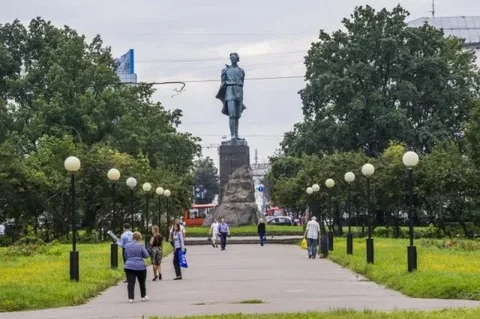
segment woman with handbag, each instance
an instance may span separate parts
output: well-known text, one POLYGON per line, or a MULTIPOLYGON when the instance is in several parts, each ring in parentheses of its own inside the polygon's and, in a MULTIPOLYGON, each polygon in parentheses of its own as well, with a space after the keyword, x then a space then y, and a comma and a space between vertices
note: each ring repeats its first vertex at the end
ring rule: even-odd
POLYGON ((176 276, 174 280, 181 280, 182 276, 180 262, 185 250, 185 247, 183 233, 179 224, 175 224, 173 228, 172 237, 172 242, 174 246, 174 252, 173 265, 175 270, 176 276))
POLYGON ((155 225, 152 228, 152 236, 150 240, 151 254, 151 261, 153 268, 153 272, 154 276, 153 281, 156 281, 157 279, 162 280, 161 268, 162 254, 163 237, 159 234, 159 227, 155 225))

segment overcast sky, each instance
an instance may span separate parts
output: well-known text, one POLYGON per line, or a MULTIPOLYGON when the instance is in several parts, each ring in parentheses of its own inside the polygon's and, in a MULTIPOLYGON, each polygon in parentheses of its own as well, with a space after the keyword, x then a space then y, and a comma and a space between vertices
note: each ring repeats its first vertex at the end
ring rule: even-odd
MULTIPOLYGON (((172 86, 159 86, 155 97, 168 109, 183 109, 184 115, 181 131, 187 131, 203 138, 202 145, 214 147, 204 149, 203 154, 218 160, 216 145, 222 141, 222 137, 229 135, 228 118, 221 113, 221 103, 214 98, 219 86, 220 71, 228 61, 229 52, 238 52, 240 56, 240 65, 246 71, 245 103, 248 108, 244 113, 240 122, 240 135, 246 137, 251 149, 252 163, 256 148, 260 160, 265 159, 277 149, 284 133, 292 128, 294 123, 302 120, 301 103, 298 92, 304 85, 302 78, 267 80, 248 80, 252 78, 304 76, 303 59, 312 41, 316 40, 319 29, 331 31, 341 28, 341 20, 352 13, 355 6, 369 4, 378 9, 385 7, 390 9, 399 3, 410 11, 412 19, 431 15, 431 0, 374 0, 366 1, 344 0, 340 1, 310 0, 291 1, 265 0, 224 1, 216 0, 137 0, 133 1, 117 0, 0 0, 0 23, 7 23, 17 18, 26 23, 37 15, 59 26, 68 25, 91 38, 97 34, 101 35, 106 45, 111 46, 115 55, 119 56, 131 48, 135 50, 136 72, 140 81, 187 81, 187 89, 176 97, 172 86), (219 80, 212 82, 188 82, 201 80, 219 80)), ((436 0, 436 16, 469 15, 480 15, 480 4, 478 0, 436 0)))

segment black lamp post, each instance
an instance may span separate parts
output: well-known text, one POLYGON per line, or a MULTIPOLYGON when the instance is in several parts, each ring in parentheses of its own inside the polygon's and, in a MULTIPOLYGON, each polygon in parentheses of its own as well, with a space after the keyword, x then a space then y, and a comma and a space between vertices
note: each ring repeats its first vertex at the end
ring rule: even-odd
POLYGON ((355 181, 355 176, 353 172, 347 172, 344 176, 345 181, 348 183, 348 232, 346 237, 347 241, 346 250, 349 255, 353 254, 353 235, 351 232, 351 183, 355 181))
POLYGON ((145 210, 145 237, 144 235, 145 241, 145 248, 149 249, 148 248, 150 241, 150 237, 148 228, 149 226, 149 192, 151 191, 152 187, 150 183, 143 183, 142 188, 145 193, 145 199, 146 203, 145 210))
POLYGON ((152 187, 150 183, 144 183, 142 186, 142 188, 145 193, 145 205, 146 203, 145 210, 145 229, 148 233, 149 219, 149 192, 151 191, 152 187))
POLYGON ((167 219, 166 230, 166 237, 168 240, 169 236, 170 218, 169 205, 169 198, 171 195, 171 191, 167 189, 165 190, 164 190, 163 194, 166 198, 166 215, 167 219))
POLYGON ((334 187, 335 183, 333 179, 327 179, 325 183, 328 189, 329 205, 329 216, 332 220, 332 221, 327 224, 329 224, 329 228, 327 234, 328 238, 329 250, 333 252, 334 246, 334 241, 333 236, 334 238, 331 228, 333 226, 333 218, 332 209, 333 211, 332 202, 331 189, 334 187))
MULTIPOLYGON (((116 189, 117 183, 120 177, 120 173, 117 169, 113 168, 108 171, 107 176, 111 183, 112 193, 112 214, 111 225, 112 231, 115 235, 116 225, 115 221, 116 215, 116 189)), ((111 268, 118 268, 118 243, 111 243, 111 268)))
POLYGON ((415 210, 413 200, 413 189, 414 185, 413 176, 413 168, 419 163, 419 157, 414 151, 410 151, 405 153, 403 157, 403 161, 404 165, 408 167, 408 191, 409 219, 409 232, 410 242, 407 248, 408 267, 408 271, 412 272, 417 269, 417 253, 416 248, 414 245, 414 216, 415 210))
POLYGON ((157 187, 156 189, 156 193, 158 196, 158 226, 160 230, 161 222, 161 198, 164 193, 164 189, 161 187, 157 187))
POLYGON ((75 179, 75 173, 79 170, 81 165, 80 161, 77 157, 71 156, 65 160, 64 165, 65 169, 70 173, 71 177, 71 192, 72 200, 71 207, 72 239, 72 250, 70 253, 70 279, 79 282, 79 253, 76 249, 76 231, 77 233, 76 224, 76 208, 75 179))
POLYGON ((368 229, 368 237, 366 241, 366 257, 367 263, 374 264, 374 242, 372 236, 372 217, 370 191, 370 178, 374 173, 375 169, 373 165, 367 163, 367 164, 363 165, 362 170, 362 174, 366 177, 367 185, 367 207, 368 229))
POLYGON ((137 180, 135 178, 131 177, 129 177, 126 182, 127 185, 130 189, 130 212, 132 232, 134 229, 134 188, 135 188, 137 184, 137 180))

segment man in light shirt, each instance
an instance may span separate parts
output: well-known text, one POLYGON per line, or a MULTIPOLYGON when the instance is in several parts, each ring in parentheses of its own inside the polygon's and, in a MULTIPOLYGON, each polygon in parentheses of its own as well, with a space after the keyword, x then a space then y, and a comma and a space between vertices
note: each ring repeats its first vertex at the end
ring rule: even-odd
POLYGON ((305 234, 305 238, 307 239, 308 254, 309 258, 314 259, 316 258, 316 256, 318 240, 320 237, 320 226, 318 222, 317 223, 316 218, 314 215, 311 220, 307 223, 305 234))
POLYGON ((215 219, 211 226, 210 230, 210 234, 213 248, 217 248, 218 247, 217 242, 217 240, 219 236, 219 224, 217 220, 218 219, 215 219))
MULTIPOLYGON (((117 244, 122 247, 122 255, 124 263, 126 262, 125 249, 126 245, 132 242, 133 240, 133 231, 132 233, 130 224, 126 223, 123 226, 124 231, 118 243, 117 244)), ((128 282, 128 280, 126 278, 124 282, 128 282)))
POLYGON ((3 223, 0 223, 0 236, 4 236, 5 234, 5 227, 3 223))

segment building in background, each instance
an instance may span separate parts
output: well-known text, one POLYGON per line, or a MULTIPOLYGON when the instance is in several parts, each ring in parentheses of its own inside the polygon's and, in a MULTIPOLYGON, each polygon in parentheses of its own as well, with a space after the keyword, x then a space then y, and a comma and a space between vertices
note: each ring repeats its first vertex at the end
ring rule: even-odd
POLYGON ((456 16, 452 17, 425 17, 414 20, 408 23, 409 26, 414 27, 420 27, 426 23, 438 29, 442 29, 446 36, 454 36, 465 39, 465 48, 468 49, 475 50, 477 57, 477 65, 480 65, 480 16, 456 16))
POLYGON ((270 167, 268 160, 258 160, 258 151, 256 148, 255 153, 254 162, 251 166, 254 184, 255 186, 255 200, 259 211, 265 214, 269 203, 269 196, 268 191, 263 184, 265 175, 266 175, 270 167))
POLYGON ((137 83, 137 75, 135 74, 134 63, 134 50, 130 49, 128 52, 123 55, 118 59, 117 60, 118 65, 117 70, 116 72, 119 77, 121 82, 124 83, 137 83))

